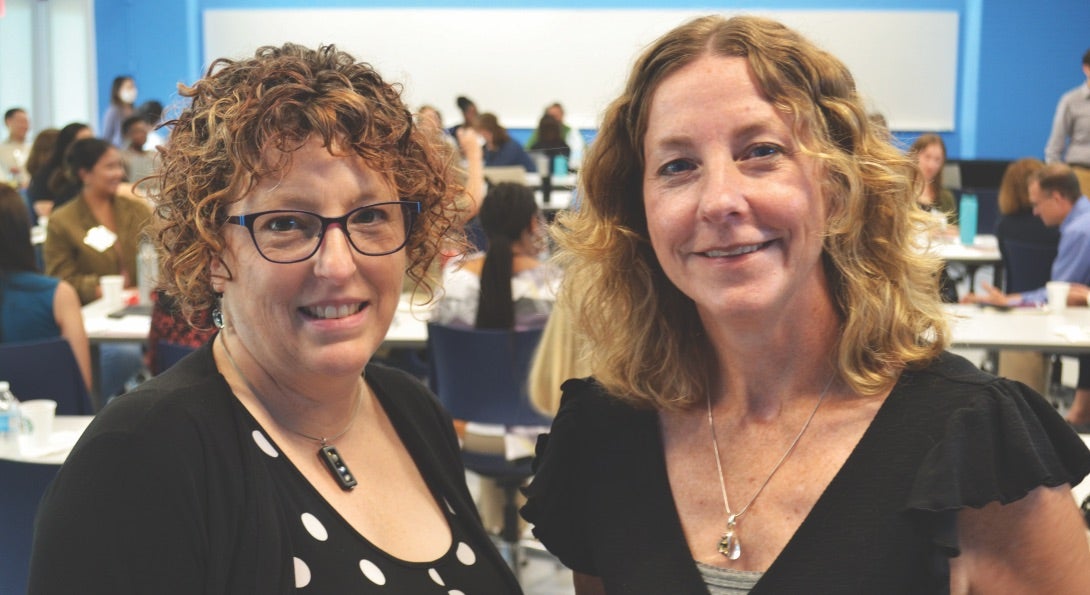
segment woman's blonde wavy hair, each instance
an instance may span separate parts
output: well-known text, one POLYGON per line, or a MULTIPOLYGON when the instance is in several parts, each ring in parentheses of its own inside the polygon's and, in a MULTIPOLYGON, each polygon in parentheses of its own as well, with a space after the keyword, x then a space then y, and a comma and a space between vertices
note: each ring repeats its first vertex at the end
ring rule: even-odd
POLYGON ((793 119, 793 133, 801 149, 822 165, 821 195, 830 203, 822 259, 842 322, 834 359, 842 379, 860 394, 874 394, 890 386, 904 367, 921 365, 937 356, 947 343, 947 328, 938 295, 937 272, 941 263, 922 249, 920 238, 929 224, 915 204, 911 178, 914 165, 890 144, 888 134, 869 121, 848 69, 839 61, 781 24, 764 18, 708 16, 691 21, 666 34, 645 51, 634 66, 623 94, 608 107, 597 137, 585 161, 580 180, 584 201, 579 211, 561 215, 553 231, 560 248, 559 261, 566 269, 561 299, 574 304, 575 323, 590 341, 586 350, 594 376, 613 394, 634 404, 659 408, 683 408, 703 401, 716 362, 692 301, 666 279, 650 244, 642 199, 643 145, 653 93, 666 78, 704 55, 744 57, 768 100, 793 119))
POLYGON ((386 176, 401 199, 422 202, 407 245, 408 275, 431 299, 434 292, 425 274, 442 241, 451 234, 457 214, 453 198, 463 190, 454 180, 446 143, 414 126, 412 114, 401 101, 400 88, 384 81, 371 66, 330 45, 312 49, 289 43, 279 47, 266 46, 258 49, 253 57, 240 60, 218 59, 209 67, 206 76, 191 86, 179 85, 179 92, 191 102, 170 125, 174 126, 167 147, 160 149, 162 164, 156 177, 160 190, 156 200, 155 234, 160 256, 160 287, 178 300, 185 315, 192 321, 194 312, 212 307, 217 299, 210 282, 210 264, 224 249, 223 229, 229 205, 245 196, 261 178, 289 168, 292 152, 302 147, 310 137, 319 138, 330 152, 357 153, 376 171, 386 176), (282 159, 268 160, 269 149, 282 151, 282 159))

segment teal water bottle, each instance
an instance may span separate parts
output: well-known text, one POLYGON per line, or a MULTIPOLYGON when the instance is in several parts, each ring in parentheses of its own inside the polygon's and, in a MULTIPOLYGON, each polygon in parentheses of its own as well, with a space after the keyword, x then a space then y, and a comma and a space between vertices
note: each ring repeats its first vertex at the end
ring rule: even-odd
POLYGON ((968 246, 973 244, 977 233, 978 211, 978 202, 976 194, 963 194, 960 200, 959 215, 958 219, 960 238, 961 243, 968 246))
POLYGON ((559 154, 554 156, 552 166, 552 176, 565 176, 569 174, 567 157, 561 154, 559 154))

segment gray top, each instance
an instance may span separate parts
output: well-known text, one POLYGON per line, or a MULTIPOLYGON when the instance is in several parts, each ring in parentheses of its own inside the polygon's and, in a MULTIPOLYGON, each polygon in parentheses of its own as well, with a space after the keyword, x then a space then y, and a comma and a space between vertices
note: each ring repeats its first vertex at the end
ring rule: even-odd
POLYGON ((1045 148, 1045 160, 1050 163, 1062 161, 1071 164, 1090 166, 1090 82, 1080 85, 1064 94, 1058 103, 1050 136, 1045 148))
POLYGON ((759 571, 742 571, 717 567, 699 562, 695 562, 710 595, 746 595, 753 589, 764 573, 759 571))

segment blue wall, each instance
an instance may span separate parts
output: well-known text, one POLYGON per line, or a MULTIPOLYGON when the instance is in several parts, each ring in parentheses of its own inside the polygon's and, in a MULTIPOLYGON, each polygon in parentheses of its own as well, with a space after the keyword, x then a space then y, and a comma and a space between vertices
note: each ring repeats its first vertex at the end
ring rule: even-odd
MULTIPOLYGON (((1046 8, 1036 2, 968 0, 846 0, 758 2, 668 2, 661 0, 596 1, 560 0, 526 2, 500 1, 409 0, 405 2, 371 2, 364 0, 156 0, 95 0, 99 105, 107 106, 111 79, 118 74, 134 75, 140 90, 140 101, 156 98, 167 104, 177 100, 176 85, 198 79, 203 65, 201 15, 204 9, 312 7, 430 7, 593 8, 750 9, 889 9, 954 10, 960 14, 961 40, 956 128, 944 134, 950 158, 1016 158, 1028 155, 1042 157, 1055 105, 1061 93, 1084 81, 1079 65, 1082 55, 1090 45, 1090 3, 1086 0, 1051 0, 1046 8)), ((920 131, 897 131, 906 143, 920 131)), ((407 32, 406 43, 420 43, 407 32)))

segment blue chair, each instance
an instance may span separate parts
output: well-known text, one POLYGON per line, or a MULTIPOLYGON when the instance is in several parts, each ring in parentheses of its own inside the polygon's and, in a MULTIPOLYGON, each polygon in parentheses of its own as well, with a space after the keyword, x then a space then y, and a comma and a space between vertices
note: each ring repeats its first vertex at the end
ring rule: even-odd
POLYGON ((552 420, 534 409, 529 400, 526 382, 534 352, 541 338, 542 329, 518 331, 465 329, 429 323, 428 330, 429 381, 432 389, 455 418, 479 423, 512 426, 549 426, 552 420))
POLYGON ((35 517, 42 496, 59 469, 59 465, 21 462, 0 459, 0 514, 0 595, 26 594, 35 517))
POLYGON ((68 342, 63 337, 39 341, 0 344, 0 379, 8 381, 14 394, 21 400, 43 398, 57 401, 57 415, 93 415, 93 410, 90 397, 74 355, 68 342))
MULTIPOLYGON (((552 420, 534 409, 530 402, 527 387, 527 379, 532 359, 543 331, 539 329, 520 331, 461 329, 429 323, 427 342, 430 384, 439 399, 454 418, 469 422, 509 426, 549 426, 552 420)), ((515 461, 508 460, 502 455, 475 452, 463 450, 463 461, 466 469, 484 477, 493 479, 504 492, 504 508, 500 539, 504 542, 508 561, 517 574, 520 568, 518 505, 517 497, 519 489, 532 474, 530 457, 515 461)))
POLYGON ((176 363, 189 354, 196 350, 197 348, 161 340, 156 343, 155 358, 155 374, 161 373, 176 363))
POLYGON ((1042 287, 1050 280, 1052 264, 1057 254, 1057 246, 1021 242, 1005 238, 1000 238, 999 245, 1005 276, 1004 293, 1018 293, 1042 287))

